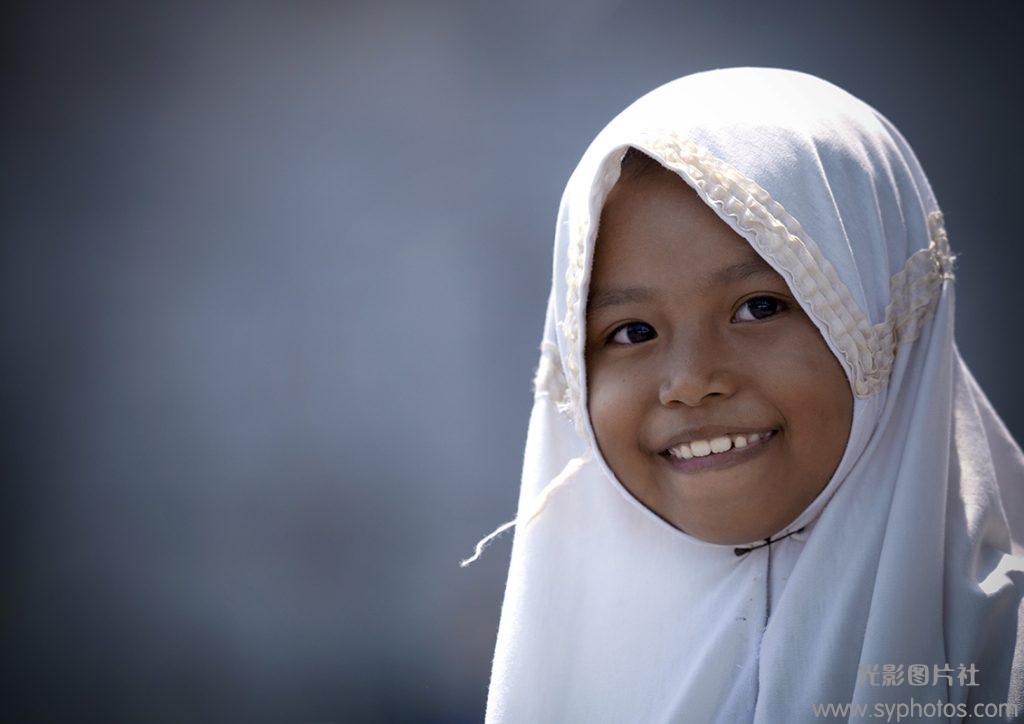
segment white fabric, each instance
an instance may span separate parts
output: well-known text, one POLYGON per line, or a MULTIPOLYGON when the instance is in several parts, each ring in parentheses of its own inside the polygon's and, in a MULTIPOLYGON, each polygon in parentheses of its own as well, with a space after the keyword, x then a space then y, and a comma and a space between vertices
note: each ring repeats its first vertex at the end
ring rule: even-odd
POLYGON ((910 146, 884 117, 843 90, 806 74, 772 69, 739 68, 689 75, 654 90, 623 111, 593 141, 570 179, 561 201, 555 239, 553 276, 528 433, 515 533, 488 698, 487 722, 812 722, 814 703, 1016 703, 1023 708, 1024 651, 1020 623, 1024 567, 1024 457, 966 367, 955 345, 952 262, 936 200, 910 146), (600 210, 628 146, 636 146, 674 170, 783 276, 842 364, 855 394, 851 436, 834 478, 804 512, 775 536, 805 530, 739 557, 732 546, 705 543, 669 525, 627 493, 598 452, 586 405, 582 351, 586 294, 600 210), (975 664, 977 686, 882 686, 861 675, 863 665, 975 664))

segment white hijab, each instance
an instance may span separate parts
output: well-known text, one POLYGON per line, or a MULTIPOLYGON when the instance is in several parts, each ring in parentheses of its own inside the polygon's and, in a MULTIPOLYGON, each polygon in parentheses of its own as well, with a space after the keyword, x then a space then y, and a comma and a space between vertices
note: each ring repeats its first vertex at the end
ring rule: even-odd
POLYGON ((529 426, 517 516, 515 533, 488 698, 487 722, 821 722, 812 707, 825 704, 912 705, 901 721, 933 721, 923 703, 957 705, 1013 703, 1024 709, 1024 647, 1020 629, 1024 567, 1024 456, 962 360, 954 341, 953 260, 933 192, 912 150, 897 129, 876 111, 839 88, 807 74, 773 69, 737 68, 690 75, 659 87, 623 110, 592 142, 567 184, 560 207, 554 246, 554 271, 529 426), (599 453, 587 410, 583 348, 588 285, 601 209, 628 147, 638 148, 676 173, 783 277, 846 371, 855 399, 851 435, 837 472, 810 506, 766 545, 739 556, 735 546, 706 543, 674 528, 630 495, 599 453), (926 665, 928 683, 910 682, 911 665, 926 665))

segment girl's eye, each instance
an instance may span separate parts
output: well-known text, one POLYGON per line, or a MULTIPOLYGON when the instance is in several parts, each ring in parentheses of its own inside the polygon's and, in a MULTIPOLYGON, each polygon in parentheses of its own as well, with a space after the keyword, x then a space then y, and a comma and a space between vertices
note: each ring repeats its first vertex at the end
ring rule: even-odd
POLYGON ((737 312, 735 316, 735 320, 740 321, 756 321, 774 316, 787 308, 786 303, 779 299, 768 296, 759 296, 746 301, 737 312))
POLYGON ((651 326, 642 322, 631 322, 618 327, 609 337, 610 341, 620 344, 627 345, 634 344, 652 339, 658 335, 651 326))

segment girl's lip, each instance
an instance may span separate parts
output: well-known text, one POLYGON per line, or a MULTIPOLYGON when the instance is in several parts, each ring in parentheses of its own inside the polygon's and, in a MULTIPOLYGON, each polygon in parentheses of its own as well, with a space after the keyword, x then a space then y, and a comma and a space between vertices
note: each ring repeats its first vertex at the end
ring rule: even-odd
POLYGON ((713 453, 703 457, 695 457, 691 459, 678 458, 667 453, 658 454, 662 459, 675 470, 687 474, 692 474, 714 469, 718 470, 742 463, 764 452, 769 444, 776 438, 779 430, 775 429, 770 432, 769 436, 747 446, 743 448, 732 448, 728 451, 723 453, 713 453))

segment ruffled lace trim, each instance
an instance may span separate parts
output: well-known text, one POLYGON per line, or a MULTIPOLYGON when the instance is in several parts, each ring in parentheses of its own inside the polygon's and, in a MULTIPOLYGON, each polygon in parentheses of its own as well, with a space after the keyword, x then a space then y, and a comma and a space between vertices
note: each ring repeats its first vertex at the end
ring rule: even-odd
MULTIPOLYGON (((707 201, 736 222, 760 252, 776 266, 815 320, 828 330, 829 339, 840 354, 851 379, 854 394, 861 399, 872 396, 887 384, 898 347, 915 339, 935 308, 943 282, 954 279, 952 255, 940 210, 929 213, 930 245, 912 255, 890 281, 890 298, 884 321, 873 326, 833 267, 799 223, 761 187, 728 164, 671 131, 656 131, 645 134, 634 145, 689 179, 707 201)), ((587 214, 576 223, 568 248, 566 317, 559 324, 566 341, 565 369, 553 358, 545 360, 553 351, 542 350, 541 369, 545 370, 543 389, 558 402, 559 409, 574 421, 577 432, 584 437, 581 410, 580 375, 582 302, 580 295, 591 226, 587 214)), ((621 155, 606 161, 607 167, 592 189, 590 202, 602 201, 618 177, 621 155)))
POLYGON ((585 216, 575 224, 569 245, 569 261, 565 275, 567 285, 566 314, 564 319, 557 324, 563 333, 569 353, 564 361, 563 375, 565 379, 565 390, 557 403, 559 411, 565 414, 573 421, 576 432, 582 438, 587 438, 582 415, 577 413, 581 410, 580 373, 582 348, 580 328, 583 313, 581 307, 585 300, 581 300, 580 293, 585 270, 585 248, 591 226, 589 216, 585 216))
POLYGON ((557 345, 553 341, 544 340, 541 345, 541 357, 533 380, 534 398, 546 397, 560 404, 565 400, 567 385, 565 376, 562 370, 560 358, 557 345))

